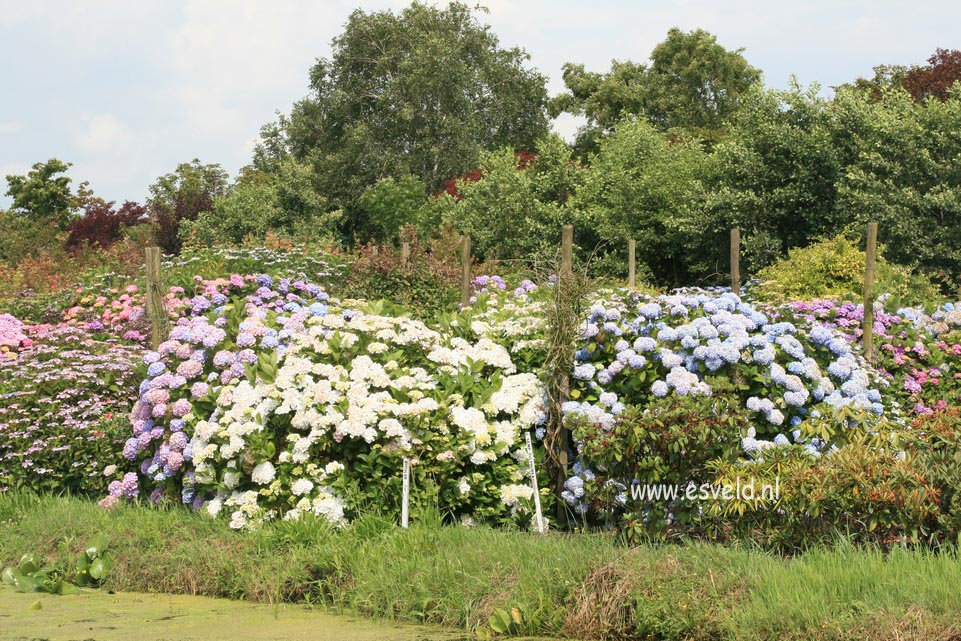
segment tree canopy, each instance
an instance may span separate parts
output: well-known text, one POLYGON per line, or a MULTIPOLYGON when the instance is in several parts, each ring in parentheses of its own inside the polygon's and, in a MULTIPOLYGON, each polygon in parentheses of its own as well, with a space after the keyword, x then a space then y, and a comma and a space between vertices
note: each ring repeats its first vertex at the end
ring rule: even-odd
POLYGON ((400 11, 352 12, 343 33, 334 39, 332 57, 318 60, 310 72, 310 95, 294 105, 291 115, 264 129, 266 140, 259 152, 263 164, 286 153, 313 166, 321 191, 346 212, 346 233, 365 230, 364 211, 357 203, 366 189, 384 178, 400 179, 412 175, 422 182, 425 192, 438 190, 444 180, 474 168, 482 151, 505 146, 527 148, 548 132, 545 76, 524 66, 529 56, 520 48, 502 48, 489 27, 478 21, 475 10, 457 2, 442 8, 416 3, 400 11))
POLYGON ((567 91, 552 98, 549 103, 550 112, 554 117, 564 112, 586 116, 587 123, 578 134, 578 146, 581 152, 597 151, 597 138, 612 131, 618 121, 625 117, 643 117, 660 130, 682 129, 708 140, 716 139, 722 126, 739 108, 751 88, 760 81, 760 72, 749 64, 742 54, 743 49, 731 51, 718 44, 714 35, 700 29, 689 32, 674 28, 652 52, 650 65, 614 60, 608 73, 587 72, 583 65, 569 63, 564 66, 563 77, 567 91))

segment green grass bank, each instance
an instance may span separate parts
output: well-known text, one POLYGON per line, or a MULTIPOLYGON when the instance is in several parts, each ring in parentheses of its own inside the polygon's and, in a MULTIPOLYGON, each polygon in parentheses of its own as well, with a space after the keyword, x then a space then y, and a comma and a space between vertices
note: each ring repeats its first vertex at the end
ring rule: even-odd
POLYGON ((508 635, 541 635, 573 639, 750 640, 938 640, 961 639, 961 564, 955 554, 896 550, 887 554, 843 545, 786 559, 755 550, 703 545, 625 547, 611 537, 593 534, 534 534, 485 528, 441 527, 435 518, 423 517, 406 531, 379 517, 367 516, 336 532, 313 521, 275 523, 253 533, 236 533, 224 524, 188 510, 122 506, 108 513, 87 500, 11 494, 0 497, 0 565, 16 564, 22 554, 35 550, 50 559, 72 560, 89 538, 101 532, 109 536, 112 568, 103 587, 113 591, 201 595, 268 603, 307 603, 342 612, 401 622, 431 623, 485 634, 495 613, 517 611, 508 635))

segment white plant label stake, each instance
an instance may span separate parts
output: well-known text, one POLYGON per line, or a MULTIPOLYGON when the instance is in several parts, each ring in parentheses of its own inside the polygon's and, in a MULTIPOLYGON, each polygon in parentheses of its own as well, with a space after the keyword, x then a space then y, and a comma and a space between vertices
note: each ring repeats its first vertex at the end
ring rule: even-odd
POLYGON ((406 457, 403 460, 402 487, 402 505, 401 524, 403 528, 408 528, 409 524, 409 506, 410 484, 410 459, 406 457))
POLYGON ((529 462, 529 469, 534 497, 536 514, 536 525, 538 533, 543 534, 545 529, 537 480, 534 460, 534 454, 530 432, 526 432, 526 445, 529 462))

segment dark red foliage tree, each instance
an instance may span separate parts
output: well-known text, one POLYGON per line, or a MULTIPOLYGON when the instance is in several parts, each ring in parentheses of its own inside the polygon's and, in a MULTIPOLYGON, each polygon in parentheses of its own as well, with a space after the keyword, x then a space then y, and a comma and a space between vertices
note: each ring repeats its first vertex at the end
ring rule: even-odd
POLYGON ((121 240, 124 227, 129 227, 145 222, 147 218, 147 209, 135 202, 127 201, 118 209, 114 210, 114 201, 106 202, 99 200, 91 200, 85 207, 84 215, 71 221, 68 227, 69 235, 67 241, 67 249, 75 249, 85 244, 96 245, 103 249, 107 248, 117 241, 121 240))
POLYGON ((921 102, 930 97, 943 101, 947 99, 949 90, 954 83, 961 81, 961 51, 938 48, 935 53, 928 60, 929 65, 914 67, 905 74, 901 84, 912 96, 916 101, 921 102))

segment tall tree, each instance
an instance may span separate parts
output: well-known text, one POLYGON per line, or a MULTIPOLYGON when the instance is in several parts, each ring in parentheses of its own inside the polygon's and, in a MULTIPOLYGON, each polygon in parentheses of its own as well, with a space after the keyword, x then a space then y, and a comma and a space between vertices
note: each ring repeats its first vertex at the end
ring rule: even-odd
POLYGON ((416 2, 399 13, 354 11, 341 35, 334 39, 331 59, 319 59, 310 72, 310 95, 295 105, 290 117, 267 129, 268 139, 258 155, 263 164, 283 155, 282 146, 297 159, 313 164, 322 193, 331 198, 331 206, 345 208, 348 234, 368 227, 357 204, 362 192, 382 178, 415 175, 429 192, 438 190, 443 180, 474 168, 481 151, 506 146, 526 149, 547 132, 545 77, 524 66, 529 56, 519 48, 501 49, 497 38, 466 4, 451 3, 445 10, 416 2))
POLYGON ((841 93, 835 100, 835 110, 848 124, 844 129, 856 156, 838 183, 838 206, 847 219, 862 223, 872 220, 879 221, 879 237, 887 246, 887 256, 898 263, 958 274, 961 270, 961 116, 961 86, 955 85, 944 101, 934 100, 918 103, 905 91, 888 91, 881 101, 866 104, 856 95, 841 93))
POLYGON ((760 72, 749 64, 742 54, 743 48, 731 51, 718 44, 715 36, 701 28, 687 33, 672 27, 665 41, 656 46, 651 55, 652 62, 647 75, 645 107, 653 123, 661 129, 682 128, 694 131, 700 130, 709 132, 720 128, 726 119, 738 110, 745 95, 760 79, 760 72))
POLYGON ((722 126, 739 108, 752 86, 760 82, 760 72, 749 64, 742 54, 743 49, 731 51, 718 44, 714 35, 702 30, 687 32, 674 28, 652 52, 650 65, 614 60, 608 73, 587 72, 583 66, 568 63, 564 67, 563 77, 567 91, 551 98, 549 112, 555 117, 564 112, 585 116, 588 123, 579 131, 576 145, 581 156, 597 150, 599 137, 612 132, 617 122, 624 117, 643 117, 660 130, 683 129, 707 140, 716 140, 722 126))
POLYGON ((647 66, 627 61, 623 62, 614 60, 608 73, 587 72, 582 64, 565 63, 562 75, 567 91, 551 98, 547 107, 553 118, 565 112, 586 118, 587 122, 578 132, 575 144, 577 154, 585 158, 590 154, 597 151, 600 137, 612 131, 616 123, 625 116, 635 116, 647 113, 644 104, 647 75, 647 66))
POLYGON ((750 272, 764 266, 792 247, 803 246, 819 235, 835 233, 845 224, 836 208, 837 194, 836 184, 852 154, 843 132, 837 128, 837 116, 830 102, 819 97, 817 84, 805 91, 796 85, 786 91, 757 89, 750 94, 742 109, 733 120, 729 138, 714 147, 704 223, 718 236, 731 227, 740 227, 745 249, 745 266, 750 272))

